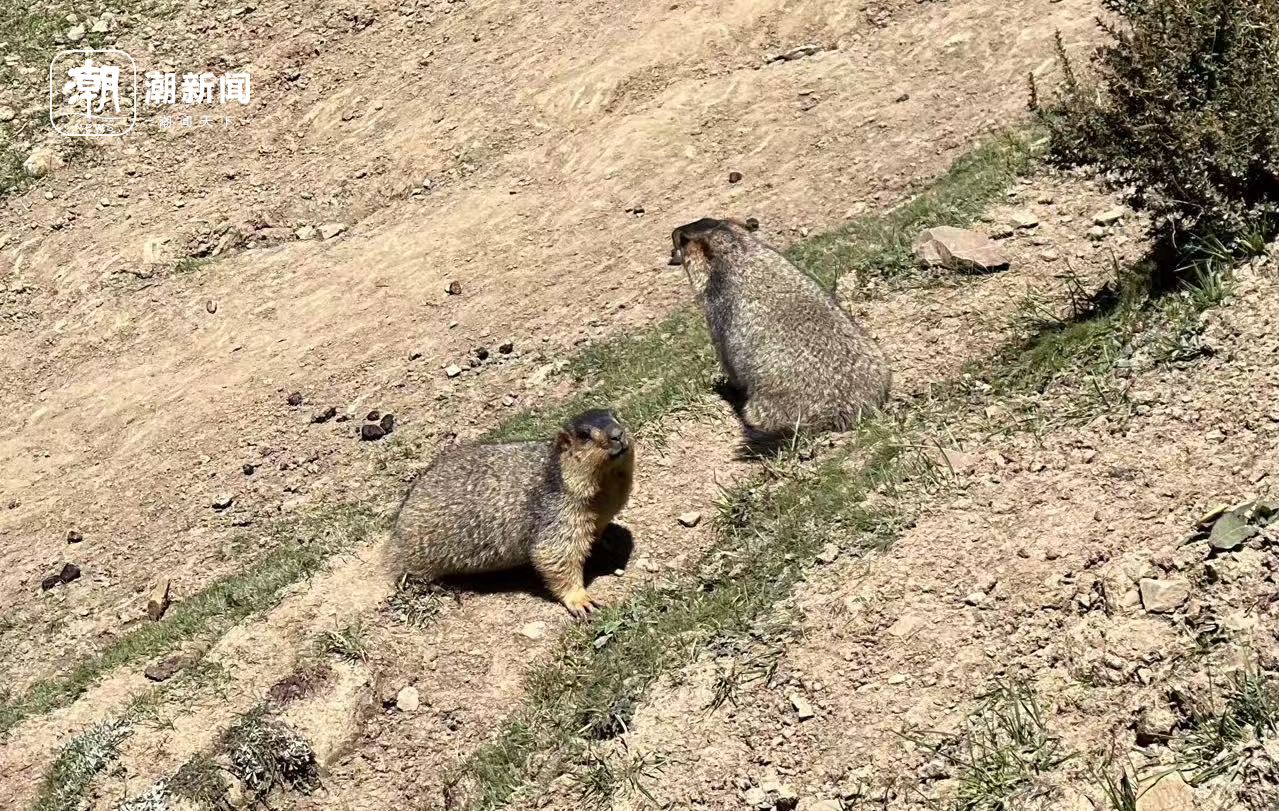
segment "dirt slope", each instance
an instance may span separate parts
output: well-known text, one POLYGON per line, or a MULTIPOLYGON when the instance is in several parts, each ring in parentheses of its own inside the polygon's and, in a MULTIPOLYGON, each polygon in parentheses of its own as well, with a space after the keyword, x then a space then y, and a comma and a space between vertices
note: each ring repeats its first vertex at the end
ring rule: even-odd
MULTIPOLYGON (((841 3, 720 3, 621 10, 614 4, 459 3, 364 6, 271 3, 216 22, 200 44, 164 38, 152 65, 246 64, 255 77, 254 104, 232 130, 139 131, 86 169, 74 168, 3 206, 5 308, 0 409, 11 421, 0 448, 0 602, 13 608, 3 630, 0 669, 14 691, 71 663, 142 618, 148 584, 172 576, 177 599, 260 558, 271 549, 270 519, 354 494, 391 504, 398 493, 367 493, 371 464, 388 452, 354 440, 351 429, 369 409, 395 412, 401 435, 425 447, 453 433, 472 437, 496 423, 508 407, 535 406, 563 389, 548 374, 575 346, 650 323, 686 296, 682 275, 664 266, 666 236, 672 226, 709 213, 752 213, 781 244, 887 200, 943 168, 975 136, 1018 115, 1025 73, 1048 66, 1056 28, 1071 42, 1092 36, 1091 3, 1033 1, 991 5, 979 2, 882 5, 862 11, 841 3), (174 257, 204 252, 227 232, 245 246, 201 265, 143 266, 143 239, 167 236, 174 257), (41 596, 38 581, 66 558, 84 567, 81 580, 41 596), (516 349, 454 379, 443 368, 508 340, 516 349), (331 241, 298 241, 294 228, 336 222, 349 227, 331 241), (763 57, 809 42, 827 49, 803 59, 765 64, 763 57), (311 424, 311 414, 331 404, 355 421, 311 424), (230 510, 210 507, 222 492, 235 497, 230 510), (71 527, 85 540, 68 547, 71 527)), ((628 513, 639 549, 661 565, 671 516, 691 504, 707 509, 733 443, 730 421, 677 434, 668 458, 678 472, 628 513)), ((65 710, 14 729, 0 751, 16 797, 27 799, 62 736, 107 713, 143 684, 136 673, 120 673, 65 710)), ((289 662, 235 649, 237 638, 295 650, 331 615, 303 611, 304 599, 281 607, 281 637, 249 627, 217 644, 233 668, 231 707, 247 707, 289 662)), ((448 618, 439 636, 410 641, 400 666, 464 646, 477 627, 508 635, 531 615, 553 621, 556 609, 534 596, 483 596, 448 618)), ((490 696, 465 741, 479 740, 517 690, 521 651, 507 642, 502 664, 476 664, 443 714, 462 708, 467 691, 490 696)), ((357 798, 381 781, 349 765, 332 790, 357 798)), ((917 328, 888 314, 880 332, 889 346, 909 346, 917 328)), ((369 762, 412 748, 424 733, 407 733, 369 762)), ((119 44, 142 54, 142 36, 134 33, 119 44)))

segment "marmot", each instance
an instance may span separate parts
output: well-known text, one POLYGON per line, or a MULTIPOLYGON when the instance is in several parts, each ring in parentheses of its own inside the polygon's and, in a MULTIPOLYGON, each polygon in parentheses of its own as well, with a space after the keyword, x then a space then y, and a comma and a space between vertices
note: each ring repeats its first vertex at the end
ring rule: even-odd
POLYGON ((845 430, 866 412, 884 405, 890 388, 891 373, 883 351, 819 283, 751 233, 758 228, 758 221, 704 218, 673 230, 673 263, 683 265, 704 309, 710 334, 750 441, 766 446, 799 430, 845 430))
POLYGON ((585 590, 583 566, 594 543, 628 500, 633 478, 634 450, 628 433, 610 410, 592 409, 569 420, 552 440, 473 445, 444 451, 415 481, 395 517, 388 563, 397 582, 405 573, 431 580, 448 575, 482 573, 531 564, 555 596, 575 615, 582 616, 599 606, 585 590))

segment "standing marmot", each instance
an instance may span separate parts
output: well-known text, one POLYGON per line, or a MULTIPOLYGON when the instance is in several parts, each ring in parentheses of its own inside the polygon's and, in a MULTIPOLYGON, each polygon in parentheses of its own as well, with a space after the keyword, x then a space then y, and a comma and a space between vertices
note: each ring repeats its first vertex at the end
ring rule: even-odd
POLYGON ((740 399, 739 412, 750 440, 767 444, 801 429, 844 429, 856 422, 860 415, 885 403, 892 376, 882 350, 820 284, 752 234, 758 222, 704 218, 674 230, 672 262, 683 265, 702 303, 714 346, 731 388, 740 399))
POLYGON ((566 423, 553 440, 475 445, 444 451, 414 483, 395 518, 389 560, 397 580, 405 573, 430 579, 448 575, 489 572, 529 564, 541 574, 551 592, 575 615, 582 616, 597 606, 585 589, 583 566, 595 541, 626 502, 632 485, 634 455, 629 435, 610 411, 589 409, 566 423))

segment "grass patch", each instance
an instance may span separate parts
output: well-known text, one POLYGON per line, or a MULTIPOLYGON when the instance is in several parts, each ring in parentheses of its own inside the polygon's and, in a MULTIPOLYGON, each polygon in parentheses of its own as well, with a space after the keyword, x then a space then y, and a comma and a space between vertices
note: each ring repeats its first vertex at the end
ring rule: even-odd
POLYGON ((977 708, 959 733, 907 732, 906 737, 949 763, 954 770, 956 794, 945 806, 952 811, 1000 811, 1020 807, 1039 793, 1035 778, 1050 771, 1068 759, 1059 742, 1048 730, 1036 697, 1027 686, 999 684, 979 699, 977 708))
POLYGON ((82 799, 92 780, 118 757, 120 743, 132 733, 132 726, 125 720, 106 720, 89 727, 63 747, 42 783, 33 811, 73 811, 81 806, 82 799))
POLYGON ((1279 685, 1274 678, 1257 668, 1248 668, 1236 673, 1223 685, 1217 698, 1192 711, 1188 730, 1178 749, 1185 765, 1193 771, 1192 783, 1199 784, 1227 774, 1245 784, 1263 785, 1268 781, 1279 781, 1279 766, 1253 750, 1259 747, 1258 742, 1279 736, 1279 685))
POLYGON ((29 715, 43 713, 70 704, 108 671, 161 653, 199 635, 221 633, 246 617, 276 604, 282 589, 319 571, 334 553, 352 547, 382 528, 382 521, 368 507, 341 505, 322 509, 300 521, 276 528, 277 535, 291 538, 250 571, 218 580, 199 592, 175 604, 161 621, 139 625, 69 671, 66 675, 44 679, 30 686, 23 695, 0 706, 0 733, 7 731, 29 715))
POLYGON ((244 714, 224 735, 222 744, 230 760, 233 774, 243 782, 247 790, 260 802, 278 787, 307 791, 316 785, 318 780, 318 766, 314 751, 309 742, 290 726, 269 714, 263 706, 244 714))
POLYGON ((849 550, 887 544, 907 520, 901 515, 862 505, 869 492, 927 474, 931 465, 911 446, 899 441, 899 427, 887 417, 864 424, 858 445, 862 464, 847 450, 816 463, 782 459, 785 472, 775 469, 761 482, 732 490, 724 499, 718 516, 719 542, 705 555, 695 582, 683 588, 650 587, 637 592, 625 604, 606 609, 595 622, 569 628, 556 658, 530 676, 527 704, 496 738, 463 763, 451 781, 471 809, 501 807, 525 784, 545 785, 566 772, 577 782, 595 786, 599 764, 590 755, 592 742, 614 738, 626 730, 630 711, 656 677, 689 663, 708 647, 748 633, 779 600, 788 595, 818 551, 829 542, 849 550), (568 751, 567 759, 548 766, 539 764, 534 754, 553 749, 568 751), (584 771, 571 767, 575 762, 586 764, 584 771))
POLYGON ((322 651, 338 656, 347 661, 355 663, 367 662, 369 656, 368 637, 366 630, 361 622, 357 621, 351 624, 324 632, 320 637, 319 644, 322 651))
POLYGON ((909 277, 916 271, 911 246, 921 230, 938 225, 967 226, 980 216, 988 205, 1003 195, 1010 183, 1027 173, 1033 165, 1035 152, 1031 142, 1036 132, 1014 132, 993 138, 954 162, 947 173, 909 201, 885 213, 859 217, 826 233, 800 242, 786 251, 786 256, 832 290, 842 275, 856 271, 866 278, 893 280, 909 277))

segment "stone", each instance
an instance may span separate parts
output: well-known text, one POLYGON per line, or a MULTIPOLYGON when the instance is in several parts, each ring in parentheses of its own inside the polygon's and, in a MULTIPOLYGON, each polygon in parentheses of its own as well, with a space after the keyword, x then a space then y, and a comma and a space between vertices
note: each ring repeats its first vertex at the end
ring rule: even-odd
POLYGON ((78 579, 81 575, 81 570, 79 566, 73 563, 64 563, 64 564, 58 575, 61 583, 66 584, 78 579))
POLYGON ((921 616, 914 614, 907 614, 897 619, 887 630, 888 634, 899 639, 904 639, 914 634, 925 622, 921 616))
POLYGON ((691 511, 680 514, 677 518, 678 523, 685 527, 690 528, 697 526, 702 517, 700 512, 691 511))
POLYGON ((917 261, 925 267, 944 267, 951 270, 980 272, 1006 269, 1010 263, 994 242, 984 235, 968 230, 947 226, 940 226, 924 230, 914 243, 913 250, 917 261))
POLYGON ((1159 777, 1155 782, 1144 789, 1137 798, 1136 811, 1199 811, 1195 802, 1193 788, 1175 771, 1159 777))
POLYGON ((295 407, 302 405, 303 401, 303 396, 298 392, 293 392, 288 396, 287 401, 288 405, 295 407))
POLYGON ((1029 212, 1014 212, 1009 218, 1011 223, 1018 229, 1022 230, 1036 228, 1039 224, 1039 219, 1033 214, 1029 212))
POLYGON ((508 342, 501 344, 498 348, 499 353, 506 355, 513 353, 514 346, 512 342, 508 342))
POLYGON ((386 433, 384 429, 379 424, 373 423, 361 425, 360 432, 360 439, 363 441, 377 441, 384 437, 386 433))
POLYGON ((905 674, 900 673, 887 677, 886 683, 894 686, 903 684, 908 681, 908 676, 905 674))
POLYGON ((1057 250, 1049 249, 1040 253, 1040 260, 1047 262, 1057 262, 1060 258, 1060 254, 1057 250))
POLYGON ((242 473, 247 476, 253 475, 256 470, 255 464, 247 463, 242 464, 242 473))
POLYGON ((16 112, 12 107, 4 106, 0 106, 0 122, 8 122, 13 120, 16 116, 16 112))
POLYGON ((975 591, 968 594, 964 597, 964 601, 967 605, 974 606, 981 606, 986 602, 987 596, 985 592, 979 591, 975 591))
POLYGON ((68 42, 73 43, 77 43, 84 39, 87 33, 84 25, 75 25, 68 29, 65 35, 68 42))
POLYGON ((803 805, 800 811, 843 811, 843 805, 839 800, 833 799, 827 799, 823 800, 817 800, 803 805))
POLYGON ((109 24, 107 20, 103 19, 99 19, 90 29, 90 33, 109 33, 109 24))
POLYGON ((218 303, 214 300, 211 299, 206 301, 205 310, 210 314, 216 314, 218 307, 218 303))
POLYGON ((337 414, 337 409, 331 406, 315 413, 311 418, 311 424, 322 424, 334 418, 337 414))
POLYGON ((311 240, 316 238, 317 234, 317 230, 314 226, 306 225, 295 228, 294 235, 300 240, 311 240))
POLYGON ((397 709, 403 712, 409 713, 417 711, 420 706, 420 697, 417 689, 411 685, 403 688, 397 693, 395 702, 397 709))
POLYGON ((448 378, 454 378, 461 374, 462 370, 461 367, 456 364, 451 364, 444 369, 448 378))
POLYGON ((1189 589, 1185 581, 1173 580, 1160 580, 1152 578, 1143 578, 1139 584, 1139 588, 1142 604, 1146 611, 1153 613, 1169 613, 1174 611, 1187 601, 1190 595, 1189 589))
POLYGON ((766 809, 772 806, 765 791, 761 788, 757 786, 753 786, 744 792, 743 798, 749 807, 753 808, 766 809))
POLYGON ((150 592, 147 604, 147 615, 153 621, 159 621, 166 612, 171 604, 171 581, 167 578, 159 581, 150 592))
POLYGON ((800 720, 805 720, 813 717, 815 713, 811 704, 802 696, 797 693, 792 693, 788 697, 796 713, 796 717, 800 720))
POLYGON ((1100 226, 1094 226, 1089 229, 1086 235, 1089 240, 1095 241, 1099 241, 1105 238, 1108 233, 1104 227, 1100 226))
POLYGON ((42 147, 34 150, 24 162, 23 168, 27 175, 33 178, 42 178, 57 169, 61 168, 64 164, 59 154, 47 147, 42 147))
POLYGON ((320 226, 318 231, 320 236, 324 240, 332 239, 345 232, 348 226, 343 223, 328 223, 320 226))
POLYGON ((395 422, 394 414, 389 413, 382 416, 382 417, 378 424, 382 429, 385 434, 390 434, 394 430, 395 422))
POLYGON ((230 508, 234 502, 234 495, 227 493, 221 493, 214 497, 211 505, 214 510, 220 511, 230 508))
POLYGON ((544 621, 534 621, 526 624, 520 628, 519 633, 526 638, 534 640, 542 639, 545 635, 548 627, 544 621))
POLYGON ((451 281, 446 289, 447 294, 455 296, 457 295, 461 295, 463 289, 459 281, 451 281))
POLYGON ((181 656, 171 656, 151 663, 144 669, 144 677, 154 682, 162 682, 171 678, 184 668, 185 662, 181 656))
POLYGON ((743 178, 742 173, 737 171, 731 171, 728 176, 728 182, 731 184, 735 184, 740 182, 743 178))
POLYGON ((816 560, 823 564, 831 564, 839 557, 840 551, 838 546, 833 543, 826 543, 816 556, 816 560))
POLYGON ((66 535, 66 542, 69 544, 75 544, 83 541, 83 537, 82 533, 74 529, 69 529, 66 535))
POLYGON ((1177 718, 1169 707, 1161 705, 1143 708, 1134 725, 1136 743, 1140 746, 1168 743, 1173 731, 1177 724, 1177 718))
POLYGON ((1125 217, 1128 213, 1128 209, 1120 205, 1094 215, 1093 220, 1094 224, 1100 226, 1104 226, 1113 224, 1125 217))
POLYGON ((798 794, 792 787, 787 784, 782 784, 776 792, 776 797, 774 801, 774 808, 778 811, 793 811, 798 807, 799 798, 798 794))

